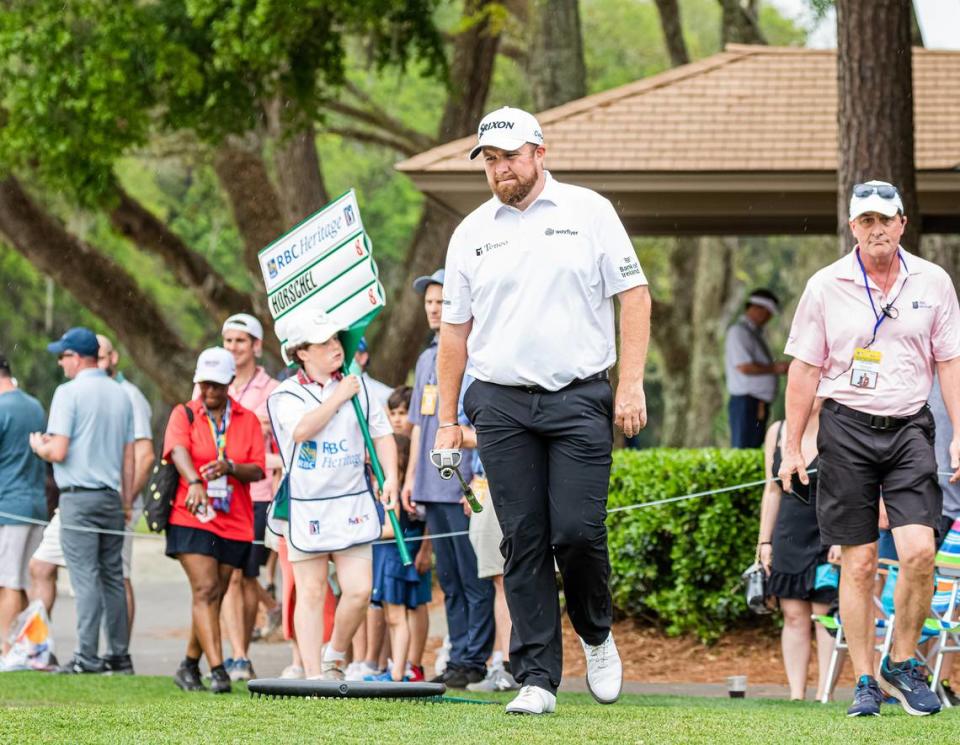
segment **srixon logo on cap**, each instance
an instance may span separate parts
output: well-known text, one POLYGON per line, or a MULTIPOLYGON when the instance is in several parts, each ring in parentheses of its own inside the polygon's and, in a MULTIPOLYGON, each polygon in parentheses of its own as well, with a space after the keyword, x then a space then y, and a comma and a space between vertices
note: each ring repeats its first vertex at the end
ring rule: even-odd
POLYGON ((481 135, 487 131, 493 129, 513 129, 516 123, 509 121, 494 121, 485 123, 480 126, 479 133, 481 135))

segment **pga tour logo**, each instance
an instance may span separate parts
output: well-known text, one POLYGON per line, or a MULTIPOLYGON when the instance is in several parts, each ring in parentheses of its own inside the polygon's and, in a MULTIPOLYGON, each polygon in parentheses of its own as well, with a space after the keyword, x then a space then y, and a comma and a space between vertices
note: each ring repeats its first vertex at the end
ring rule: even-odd
POLYGON ((353 207, 352 205, 345 205, 343 212, 344 218, 347 226, 352 226, 356 222, 356 218, 353 207))
POLYGON ((309 535, 318 535, 320 532, 320 525, 319 521, 315 520, 311 520, 309 523, 309 535))

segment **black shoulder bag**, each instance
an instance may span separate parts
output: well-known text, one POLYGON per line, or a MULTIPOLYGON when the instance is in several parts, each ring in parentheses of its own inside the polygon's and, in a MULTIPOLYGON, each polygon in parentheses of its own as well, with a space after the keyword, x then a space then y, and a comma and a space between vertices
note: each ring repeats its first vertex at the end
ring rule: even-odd
MULTIPOLYGON (((179 485, 180 475, 175 465, 169 461, 161 459, 156 465, 147 485, 147 495, 145 501, 144 511, 147 525, 152 532, 159 533, 165 531, 168 525, 170 515, 179 485)), ((189 422, 193 425, 194 417, 192 410, 184 403, 183 407, 189 422)))

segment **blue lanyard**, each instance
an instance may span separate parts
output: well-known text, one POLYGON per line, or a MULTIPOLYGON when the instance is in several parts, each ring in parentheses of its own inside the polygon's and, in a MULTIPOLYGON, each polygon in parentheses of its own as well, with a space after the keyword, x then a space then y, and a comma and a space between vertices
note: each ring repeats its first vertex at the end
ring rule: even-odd
MULTIPOLYGON (((877 331, 887 317, 885 312, 878 313, 873 298, 864 264, 860 256, 859 246, 856 250, 856 256, 864 278, 865 284, 865 290, 876 320, 873 330, 872 339, 867 345, 869 347, 876 338, 877 331)), ((904 270, 908 272, 906 265, 901 253, 898 248, 898 259, 903 265, 904 270)), ((898 298, 906 281, 906 275, 898 293, 893 302, 898 298)))
POLYGON ((225 412, 219 427, 216 425, 215 421, 208 408, 204 404, 204 409, 207 416, 215 446, 217 450, 218 460, 222 460, 225 458, 226 442, 226 434, 230 419, 231 411, 231 401, 228 399, 225 412))

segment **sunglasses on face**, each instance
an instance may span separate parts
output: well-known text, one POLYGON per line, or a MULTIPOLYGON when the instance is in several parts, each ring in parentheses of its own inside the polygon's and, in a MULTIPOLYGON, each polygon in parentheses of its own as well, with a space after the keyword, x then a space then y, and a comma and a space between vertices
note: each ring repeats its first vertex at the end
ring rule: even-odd
POLYGON ((865 198, 875 193, 883 199, 894 199, 898 194, 896 187, 889 185, 855 184, 853 188, 853 195, 858 198, 865 198))

